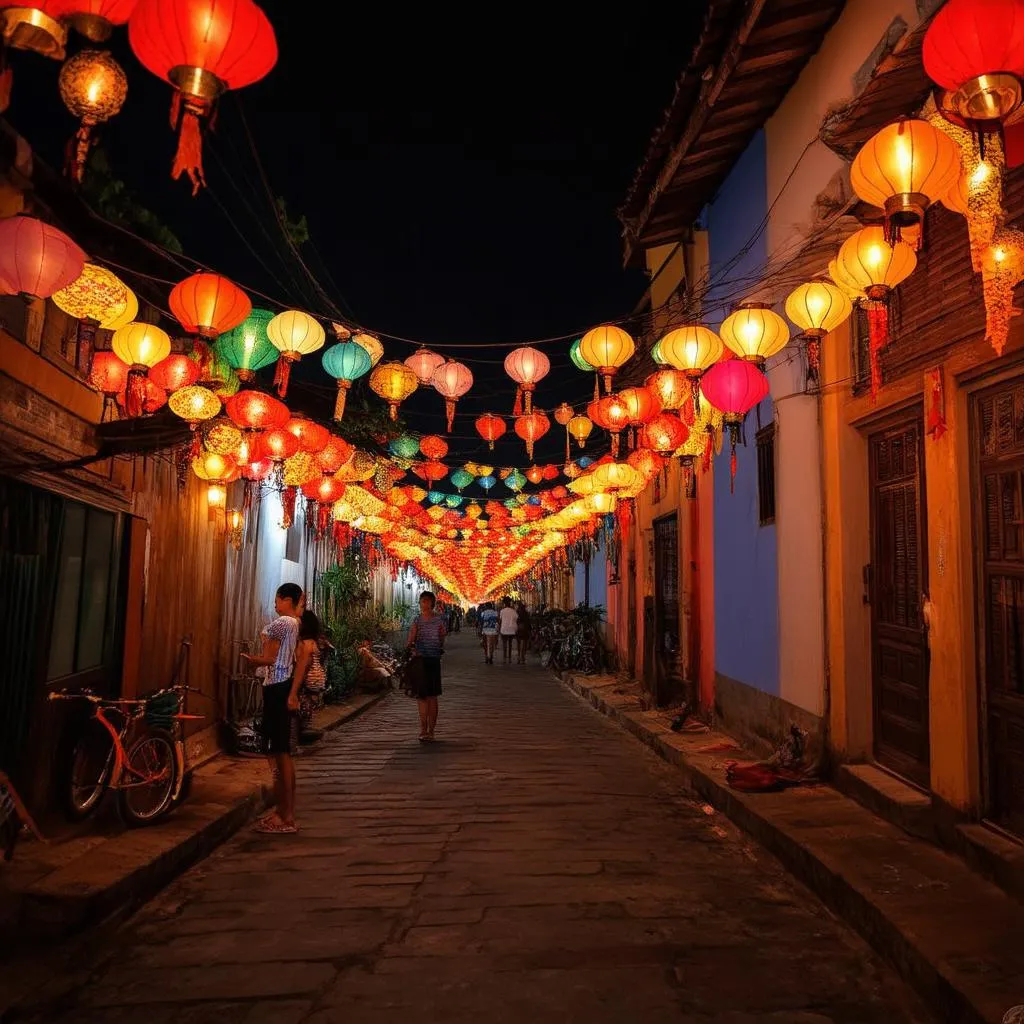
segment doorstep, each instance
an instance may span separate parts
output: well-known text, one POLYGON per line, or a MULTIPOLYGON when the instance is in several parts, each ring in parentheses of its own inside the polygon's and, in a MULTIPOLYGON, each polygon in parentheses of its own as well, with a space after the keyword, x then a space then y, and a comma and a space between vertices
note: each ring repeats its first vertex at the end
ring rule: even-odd
MULTIPOLYGON (((0 865, 0 940, 3 947, 13 935, 22 947, 26 941, 53 942, 116 914, 130 913, 179 875, 223 843, 268 803, 265 786, 267 771, 263 757, 236 757, 222 753, 195 769, 189 798, 156 826, 129 830, 119 825, 102 833, 87 834, 45 844, 30 839, 18 844, 12 863, 0 865)), ((355 694, 343 703, 328 705, 317 714, 314 724, 324 734, 342 725, 385 697, 388 691, 372 694, 355 694)))
POLYGON ((864 806, 827 785, 798 787, 775 793, 745 793, 732 790, 724 780, 727 760, 754 760, 753 754, 702 751, 731 741, 722 733, 691 734, 671 732, 672 711, 643 710, 640 685, 609 677, 567 677, 563 679, 575 693, 651 747, 660 757, 683 770, 695 792, 749 833, 881 953, 926 1000, 939 1019, 960 1024, 1000 1024, 1008 1008, 1024 1003, 1024 944, 1021 940, 1020 905, 1003 891, 976 874, 962 860, 876 816, 864 806))

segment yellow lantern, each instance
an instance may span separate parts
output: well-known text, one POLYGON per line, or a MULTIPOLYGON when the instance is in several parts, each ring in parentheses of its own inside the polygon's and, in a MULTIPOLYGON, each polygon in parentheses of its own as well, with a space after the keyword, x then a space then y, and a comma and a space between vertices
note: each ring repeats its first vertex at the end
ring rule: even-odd
POLYGON ((885 214, 885 237, 887 241, 899 240, 902 229, 921 224, 928 205, 948 193, 956 183, 961 171, 960 150, 947 135, 925 120, 905 119, 881 129, 859 151, 851 168, 851 186, 862 201, 881 208, 885 214))
POLYGON ((598 465, 591 475, 598 490, 606 491, 627 489, 633 487, 641 478, 635 469, 627 463, 618 463, 612 462, 598 465))
POLYGON ((586 362, 597 369, 599 377, 604 380, 606 395, 611 393, 613 378, 618 369, 632 357, 635 351, 634 341, 628 333, 615 325, 601 325, 587 332, 580 341, 579 353, 586 362))
POLYGON ((689 378, 696 379, 720 359, 724 351, 723 340, 713 331, 700 325, 689 325, 671 331, 658 342, 660 356, 665 363, 687 374, 689 378))
POLYGON ((223 483, 232 479, 237 470, 233 461, 214 452, 202 451, 199 456, 192 459, 191 466, 196 476, 202 480, 215 483, 223 483))
POLYGON ((291 365, 302 357, 320 349, 325 343, 325 333, 323 328, 315 318, 300 310, 286 310, 272 318, 266 327, 267 337, 280 354, 277 364, 275 383, 279 394, 282 398, 286 395, 291 365))
POLYGON ((284 460, 282 468, 282 482, 285 487, 299 487, 316 480, 322 476, 322 472, 318 462, 313 454, 305 451, 299 451, 284 460))
POLYGON ((383 345, 377 337, 371 334, 363 332, 358 332, 351 337, 352 342, 359 345, 369 354, 371 361, 371 367, 375 367, 383 357, 384 351, 383 345))
POLYGON ((207 497, 208 515, 211 521, 217 517, 218 512, 225 510, 227 495, 226 488, 221 484, 210 483, 207 488, 207 497))
POLYGON ((50 297, 61 310, 79 321, 77 337, 76 365, 84 372, 88 371, 96 329, 114 330, 131 322, 138 313, 138 302, 132 291, 111 271, 95 264, 85 263, 80 277, 50 297))
POLYGON ((206 449, 221 455, 232 456, 239 454, 243 444, 243 436, 241 431, 229 420, 225 418, 209 424, 204 430, 204 436, 203 443, 206 449))
POLYGON ((587 474, 572 480, 568 486, 568 490, 575 494, 583 496, 591 495, 597 492, 599 488, 593 477, 593 474, 587 474))
POLYGON ((168 356, 172 350, 169 336, 162 330, 154 325, 135 321, 115 331, 111 340, 111 346, 116 355, 130 367, 147 370, 168 356))
POLYGON ((742 359, 753 362, 763 369, 766 360, 781 351, 789 341, 790 333, 785 320, 764 303, 748 302, 740 305, 721 325, 721 337, 727 347, 742 359))
POLYGON ((814 380, 818 379, 819 373, 821 339, 849 318, 852 312, 852 303, 843 290, 831 282, 813 281, 799 286, 787 297, 785 308, 790 320, 798 326, 807 338, 808 373, 814 380))
POLYGON ((401 402, 407 399, 418 387, 418 381, 415 372, 403 363, 390 360, 375 367, 370 376, 369 383, 372 390, 388 403, 391 419, 396 420, 401 402))
POLYGON ((571 418, 567 425, 567 431, 577 442, 580 448, 585 447, 586 442, 593 429, 593 423, 587 416, 581 415, 576 415, 571 418))
POLYGON ((221 406, 220 400, 213 392, 206 388, 198 385, 192 385, 180 389, 174 392, 169 396, 168 405, 172 412, 193 425, 214 418, 220 412, 221 406))
POLYGON ((602 492, 597 492, 590 495, 584 499, 586 507, 589 511, 596 515, 604 515, 615 511, 616 505, 616 499, 614 495, 602 492))
POLYGON ((846 274, 840 266, 837 259, 833 258, 828 265, 828 275, 853 304, 866 298, 865 293, 856 280, 846 274))
POLYGON ((69 59, 61 68, 58 85, 61 97, 68 109, 81 122, 74 141, 74 156, 69 159, 70 174, 75 180, 81 182, 88 154, 92 144, 92 128, 119 113, 126 99, 128 86, 127 75, 110 53, 104 50, 86 49, 69 59))
POLYGON ((898 241, 891 245, 886 241, 883 227, 871 226, 862 229, 850 236, 842 245, 836 259, 836 272, 849 287, 857 288, 871 300, 883 301, 892 290, 908 277, 916 267, 917 259, 912 249, 905 243, 898 241))
POLYGON ((996 232, 992 242, 983 254, 982 267, 983 292, 986 311, 986 339, 991 343, 997 354, 1001 355, 1008 337, 1010 320, 1014 313, 1013 304, 1013 290, 1024 278, 1024 231, 1003 228, 996 232))

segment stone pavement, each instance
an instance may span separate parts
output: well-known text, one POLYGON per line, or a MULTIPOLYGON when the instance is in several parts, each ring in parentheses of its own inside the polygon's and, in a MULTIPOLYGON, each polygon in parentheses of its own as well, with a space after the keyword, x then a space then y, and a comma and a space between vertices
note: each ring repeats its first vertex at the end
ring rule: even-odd
POLYGON ((91 1024, 299 1024, 415 1024, 419 1022, 529 1022, 757 1024, 901 1024, 931 1020, 895 974, 770 857, 687 791, 679 773, 583 704, 537 667, 484 666, 470 633, 450 639, 437 742, 420 745, 414 704, 396 694, 324 742, 316 753, 300 760, 300 835, 287 837, 241 833, 116 930, 98 934, 76 963, 58 970, 46 1000, 16 1012, 10 1020, 91 1024))

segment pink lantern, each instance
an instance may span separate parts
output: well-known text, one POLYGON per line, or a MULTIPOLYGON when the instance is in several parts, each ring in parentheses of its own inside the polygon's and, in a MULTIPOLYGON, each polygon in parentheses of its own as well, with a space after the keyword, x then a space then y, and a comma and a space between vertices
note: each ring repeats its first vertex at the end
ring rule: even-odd
POLYGON ((431 384, 434 372, 445 363, 444 357, 422 346, 415 353, 404 360, 406 366, 413 370, 420 384, 425 385, 431 384))
POLYGON ((40 299, 47 298, 76 281, 84 270, 85 254, 69 237, 56 228, 33 217, 20 215, 0 220, 0 292, 7 294, 21 294, 40 299))
POLYGON ((704 397, 723 414, 723 420, 729 428, 731 445, 730 468, 730 491, 732 492, 736 469, 736 445, 739 435, 739 428, 750 409, 759 404, 769 394, 769 384, 766 376, 753 362, 739 359, 730 359, 715 364, 702 377, 701 387, 704 397))
POLYGON ((513 414, 518 416, 525 410, 528 415, 532 410, 532 394, 538 382, 546 376, 550 369, 550 361, 544 353, 529 346, 524 346, 511 351, 504 361, 505 372, 517 383, 517 391, 513 414))
POLYGON ((467 366, 452 360, 447 360, 435 370, 431 380, 433 387, 445 398, 447 430, 450 434, 452 429, 457 400, 469 391, 473 383, 473 375, 467 366))

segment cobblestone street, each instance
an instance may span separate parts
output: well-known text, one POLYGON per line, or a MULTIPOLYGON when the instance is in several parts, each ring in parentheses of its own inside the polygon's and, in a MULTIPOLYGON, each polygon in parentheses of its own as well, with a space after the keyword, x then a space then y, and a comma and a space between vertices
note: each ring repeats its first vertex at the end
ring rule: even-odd
POLYGON ((299 836, 263 836, 244 831, 96 945, 89 979, 32 1019, 80 1024, 334 1024, 409 1024, 413 1022, 700 1022, 704 1024, 896 1024, 930 1021, 895 973, 731 824, 689 797, 678 773, 597 714, 537 667, 484 666, 472 633, 450 639, 437 742, 420 745, 415 706, 397 693, 337 732, 300 763, 299 836))

